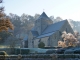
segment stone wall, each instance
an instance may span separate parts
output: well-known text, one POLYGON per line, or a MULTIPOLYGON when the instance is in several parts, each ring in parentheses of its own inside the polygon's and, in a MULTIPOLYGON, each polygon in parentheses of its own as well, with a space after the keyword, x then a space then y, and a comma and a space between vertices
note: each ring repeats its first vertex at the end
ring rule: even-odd
POLYGON ((44 46, 48 46, 47 42, 48 44, 48 38, 50 37, 46 37, 39 39, 35 39, 34 42, 34 48, 38 48, 38 44, 41 42, 42 42, 46 45, 44 46))
POLYGON ((32 42, 33 36, 31 32, 29 32, 28 39, 28 48, 32 48, 33 46, 32 47, 32 42))

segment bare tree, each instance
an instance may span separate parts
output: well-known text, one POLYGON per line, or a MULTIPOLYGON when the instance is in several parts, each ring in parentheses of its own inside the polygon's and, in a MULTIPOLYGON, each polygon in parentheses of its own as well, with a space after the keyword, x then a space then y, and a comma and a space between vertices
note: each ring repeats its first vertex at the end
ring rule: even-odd
POLYGON ((75 31, 74 30, 74 35, 77 39, 78 38, 79 32, 75 31))
POLYGON ((76 37, 72 34, 70 33, 66 33, 66 31, 63 31, 65 32, 61 32, 63 33, 62 36, 63 41, 58 40, 60 41, 58 41, 58 46, 65 47, 72 46, 76 46, 78 41, 76 37))
POLYGON ((66 47, 66 44, 62 41, 58 41, 58 46, 61 47, 66 47))

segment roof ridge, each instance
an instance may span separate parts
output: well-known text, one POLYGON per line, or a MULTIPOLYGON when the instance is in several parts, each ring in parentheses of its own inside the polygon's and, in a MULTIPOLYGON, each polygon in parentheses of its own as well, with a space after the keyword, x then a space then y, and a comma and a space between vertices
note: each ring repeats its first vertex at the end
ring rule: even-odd
POLYGON ((44 11, 39 17, 37 20, 42 18, 46 18, 50 20, 51 20, 44 11))
MULTIPOLYGON (((59 21, 49 25, 50 26, 61 22, 68 21, 66 20, 61 20, 63 21, 59 21)), ((54 22, 54 21, 53 20, 53 22, 54 22)))

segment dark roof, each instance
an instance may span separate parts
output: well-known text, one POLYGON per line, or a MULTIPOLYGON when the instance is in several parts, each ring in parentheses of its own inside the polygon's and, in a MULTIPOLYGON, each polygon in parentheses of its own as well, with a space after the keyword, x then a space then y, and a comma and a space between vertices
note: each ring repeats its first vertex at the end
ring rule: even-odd
POLYGON ((37 31, 33 31, 32 29, 31 33, 32 31, 33 36, 37 37, 39 35, 37 31))
POLYGON ((34 26, 31 31, 32 35, 36 37, 39 35, 34 26))
POLYGON ((46 14, 44 11, 37 20, 42 19, 43 18, 47 20, 51 20, 46 14))
POLYGON ((46 28, 44 32, 43 31, 42 35, 41 35, 36 38, 41 38, 49 36, 53 34, 63 26, 63 24, 68 20, 65 20, 52 24, 46 28))
POLYGON ((58 30, 62 27, 65 22, 66 21, 68 20, 62 20, 64 21, 60 21, 56 23, 49 25, 45 30, 45 32, 44 30, 42 34, 45 34, 57 31, 58 30))

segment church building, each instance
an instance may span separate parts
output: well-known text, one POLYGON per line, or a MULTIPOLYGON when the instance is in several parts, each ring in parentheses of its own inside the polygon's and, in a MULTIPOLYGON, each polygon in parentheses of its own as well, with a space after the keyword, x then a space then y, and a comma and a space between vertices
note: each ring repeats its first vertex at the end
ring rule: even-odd
POLYGON ((43 42, 45 45, 45 47, 49 47, 47 46, 51 47, 58 46, 58 42, 61 38, 62 32, 65 31, 68 33, 74 33, 73 30, 70 25, 68 21, 67 20, 63 20, 55 23, 53 25, 53 21, 47 16, 45 12, 43 12, 40 16, 35 22, 35 26, 33 28, 29 33, 28 38, 28 48, 38 48, 38 44, 41 42, 43 42))

